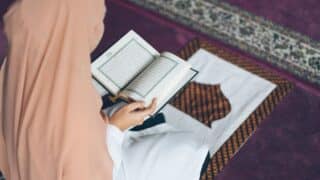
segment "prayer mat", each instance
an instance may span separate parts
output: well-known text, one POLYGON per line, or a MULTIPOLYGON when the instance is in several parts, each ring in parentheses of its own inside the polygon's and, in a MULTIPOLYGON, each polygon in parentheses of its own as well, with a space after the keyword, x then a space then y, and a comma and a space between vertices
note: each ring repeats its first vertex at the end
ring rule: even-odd
MULTIPOLYGON (((186 59, 190 57, 200 48, 204 49, 241 68, 276 84, 277 86, 270 94, 256 109, 222 146, 212 157, 206 171, 201 178, 203 180, 213 179, 222 169, 253 133, 259 125, 274 109, 279 102, 293 89, 293 85, 285 79, 280 77, 274 73, 266 70, 236 54, 209 43, 203 40, 195 39, 190 42, 177 53, 181 58, 186 59)), ((208 126, 212 121, 218 119, 226 115, 230 109, 229 105, 218 87, 198 84, 192 82, 170 102, 171 104, 186 113, 192 116, 208 126), (201 102, 206 99, 211 99, 213 102, 201 102), (209 107, 206 104, 212 107, 210 111, 209 107)))

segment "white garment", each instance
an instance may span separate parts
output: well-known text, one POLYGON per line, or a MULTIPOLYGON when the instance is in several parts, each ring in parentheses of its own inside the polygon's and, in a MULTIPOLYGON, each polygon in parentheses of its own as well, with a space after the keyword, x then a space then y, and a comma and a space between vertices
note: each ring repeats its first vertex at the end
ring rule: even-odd
POLYGON ((199 180, 201 169, 209 149, 208 147, 195 139, 193 133, 180 131, 166 124, 162 124, 140 132, 134 132, 128 131, 122 132, 116 127, 112 125, 109 125, 107 131, 108 146, 111 157, 114 162, 113 175, 113 180, 175 180, 179 179, 190 180, 199 180))
POLYGON ((113 125, 109 124, 107 127, 107 134, 106 136, 107 140, 107 144, 109 152, 113 162, 113 180, 117 179, 116 176, 118 171, 119 171, 122 161, 122 145, 124 137, 124 133, 117 127, 113 125))

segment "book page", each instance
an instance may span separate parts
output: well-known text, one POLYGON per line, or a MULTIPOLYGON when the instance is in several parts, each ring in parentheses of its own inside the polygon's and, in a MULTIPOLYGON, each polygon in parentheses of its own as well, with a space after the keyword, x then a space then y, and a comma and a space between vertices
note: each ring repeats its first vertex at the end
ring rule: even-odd
POLYGON ((145 101, 146 105, 150 103, 153 97, 158 97, 158 105, 166 97, 177 84, 186 74, 190 70, 191 66, 187 63, 179 58, 173 55, 169 54, 163 54, 156 59, 140 74, 124 89, 121 93, 135 100, 140 100, 145 101))
POLYGON ((124 87, 147 66, 153 61, 155 57, 160 54, 145 41, 139 36, 135 33, 131 31, 121 39, 101 56, 92 64, 92 73, 96 80, 98 81, 113 94, 116 94, 124 87))
POLYGON ((106 61, 98 69, 109 79, 120 89, 124 87, 131 79, 131 78, 135 76, 150 63, 154 59, 153 54, 150 53, 145 49, 136 41, 132 40, 120 51, 106 61))

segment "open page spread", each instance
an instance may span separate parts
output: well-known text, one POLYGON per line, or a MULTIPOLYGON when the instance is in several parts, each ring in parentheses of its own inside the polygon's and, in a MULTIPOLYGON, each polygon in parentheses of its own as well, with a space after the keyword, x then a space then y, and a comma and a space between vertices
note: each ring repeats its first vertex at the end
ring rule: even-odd
POLYGON ((176 56, 170 53, 163 53, 156 59, 126 87, 121 93, 123 95, 131 98, 135 100, 140 100, 145 101, 146 105, 147 105, 151 102, 152 98, 157 97, 159 103, 165 99, 165 97, 174 95, 172 91, 186 75, 190 71, 191 67, 190 65, 176 56))
POLYGON ((92 64, 92 73, 95 79, 96 79, 108 89, 112 94, 116 94, 123 88, 139 73, 147 66, 148 66, 155 57, 159 56, 159 53, 140 37, 136 34, 132 32, 129 32, 114 45, 102 55, 94 62, 92 64))

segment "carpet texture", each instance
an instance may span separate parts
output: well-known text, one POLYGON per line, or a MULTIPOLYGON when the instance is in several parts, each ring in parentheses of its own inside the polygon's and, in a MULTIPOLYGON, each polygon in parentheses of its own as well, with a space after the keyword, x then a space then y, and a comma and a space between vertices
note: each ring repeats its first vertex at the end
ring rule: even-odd
POLYGON ((255 1, 247 0, 221 0, 239 8, 266 19, 282 26, 288 29, 291 29, 307 36, 317 41, 320 41, 320 35, 319 31, 320 27, 320 14, 319 7, 320 5, 318 0, 264 0, 255 1))
POLYGON ((216 120, 218 120, 226 116, 230 113, 232 107, 229 101, 223 93, 219 84, 215 85, 211 85, 203 84, 195 82, 190 82, 183 90, 182 92, 176 95, 171 102, 172 105, 183 112, 200 121, 207 126, 211 128, 211 123, 216 120))
POLYGON ((320 85, 320 44, 307 37, 278 25, 264 19, 232 6, 224 2, 215 0, 174 0, 170 1, 162 0, 130 0, 130 1, 166 16, 177 22, 181 23, 207 34, 212 37, 219 39, 265 60, 300 77, 320 85))

